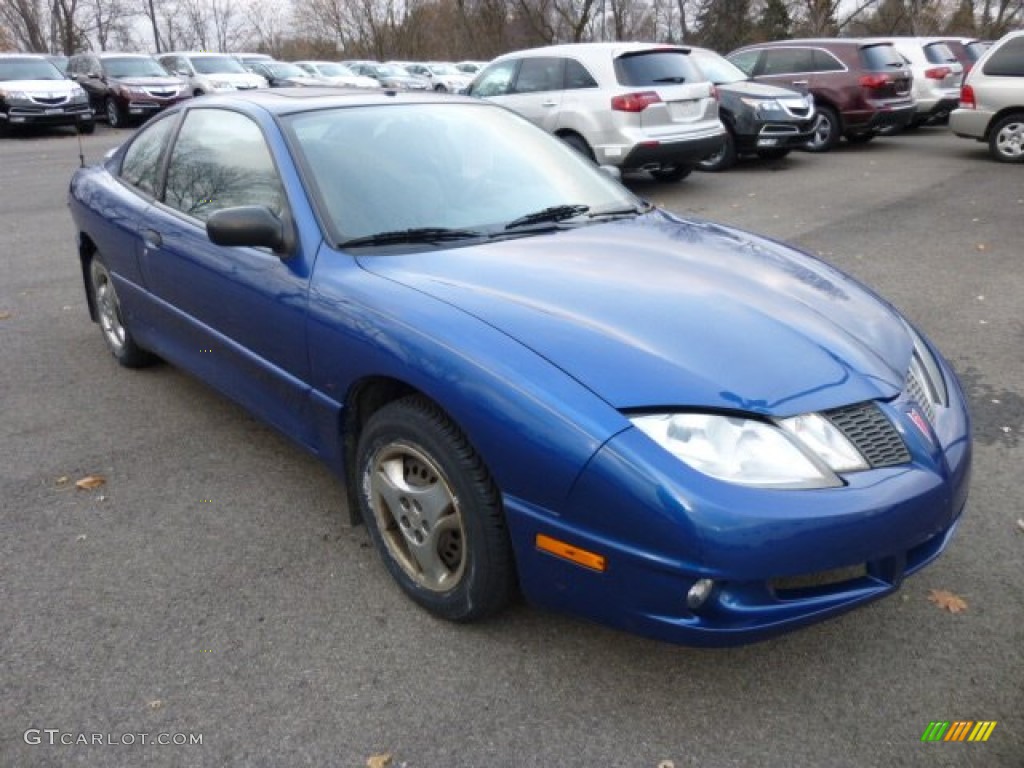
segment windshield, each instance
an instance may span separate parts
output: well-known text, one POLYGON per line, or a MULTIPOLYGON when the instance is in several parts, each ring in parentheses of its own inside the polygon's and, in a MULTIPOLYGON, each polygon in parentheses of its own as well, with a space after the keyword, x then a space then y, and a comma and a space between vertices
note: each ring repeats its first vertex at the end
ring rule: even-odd
MULTIPOLYGON (((528 215, 563 205, 582 211, 581 220, 617 212, 631 212, 644 205, 635 196, 564 143, 516 115, 490 104, 443 103, 438 105, 400 104, 315 110, 285 117, 286 128, 317 193, 318 208, 334 243, 382 233, 421 228, 454 229, 504 235, 506 225, 528 215)), ((571 217, 555 216, 539 226, 559 226, 550 222, 571 217)), ((515 230, 520 236, 528 227, 515 230)))
POLYGON ((276 62, 274 63, 268 63, 264 65, 276 78, 303 77, 309 77, 309 74, 294 64, 282 62, 276 62))
POLYGON ((325 63, 315 65, 321 75, 329 77, 351 77, 355 74, 349 69, 343 65, 332 63, 325 63))
POLYGON ((426 66, 428 67, 429 71, 436 75, 455 75, 464 76, 465 73, 460 72, 453 64, 431 64, 426 66))
POLYGON ((246 71, 240 63, 232 57, 226 56, 199 56, 191 57, 191 62, 196 71, 201 74, 246 74, 246 71))
POLYGON ((167 73, 155 60, 147 57, 104 58, 103 63, 108 75, 115 78, 132 77, 167 77, 167 73))
POLYGON ((385 64, 381 65, 376 65, 374 68, 378 75, 388 77, 407 77, 411 75, 405 68, 397 65, 389 64, 385 64))
POLYGON ((692 49, 690 56, 707 79, 716 84, 724 84, 749 80, 748 76, 736 66, 720 55, 711 51, 692 49))
POLYGON ((46 60, 25 58, 26 59, 0 59, 0 81, 35 80, 65 80, 64 76, 53 64, 46 60))

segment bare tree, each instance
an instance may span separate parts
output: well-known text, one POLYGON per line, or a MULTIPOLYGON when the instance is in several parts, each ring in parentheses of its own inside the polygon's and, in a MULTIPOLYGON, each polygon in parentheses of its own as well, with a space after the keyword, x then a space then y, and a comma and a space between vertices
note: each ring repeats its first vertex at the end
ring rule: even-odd
POLYGON ((48 52, 49 9, 39 0, 0 0, 0 17, 17 47, 36 52, 48 52))

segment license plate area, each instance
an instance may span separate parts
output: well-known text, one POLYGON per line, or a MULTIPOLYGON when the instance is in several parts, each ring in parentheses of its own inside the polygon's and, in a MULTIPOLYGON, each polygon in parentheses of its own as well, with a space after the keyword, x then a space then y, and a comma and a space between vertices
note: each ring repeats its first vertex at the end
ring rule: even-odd
POLYGON ((670 119, 675 122, 691 120, 699 117, 701 109, 700 100, 691 99, 691 100, 672 101, 667 102, 668 114, 670 119))

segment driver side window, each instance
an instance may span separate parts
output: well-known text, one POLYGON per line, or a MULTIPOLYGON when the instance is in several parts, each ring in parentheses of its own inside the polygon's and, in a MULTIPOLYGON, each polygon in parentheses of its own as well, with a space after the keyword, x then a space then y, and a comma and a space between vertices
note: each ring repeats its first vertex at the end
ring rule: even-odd
POLYGON ((164 200, 168 206, 205 222, 213 212, 224 208, 261 204, 280 216, 285 207, 285 194, 270 152, 260 129, 250 118, 227 109, 190 109, 181 128, 169 162, 164 200))

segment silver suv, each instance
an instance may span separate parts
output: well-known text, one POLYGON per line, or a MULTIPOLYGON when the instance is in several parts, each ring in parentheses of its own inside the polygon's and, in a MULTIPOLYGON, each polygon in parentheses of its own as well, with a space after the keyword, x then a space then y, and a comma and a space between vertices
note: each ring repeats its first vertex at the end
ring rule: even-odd
POLYGON ((952 110, 956 108, 964 72, 963 66, 947 43, 943 39, 915 37, 888 37, 873 39, 869 38, 864 42, 889 42, 907 62, 913 75, 912 94, 916 103, 916 111, 911 126, 917 126, 934 122, 944 122, 952 110))
POLYGON ((990 154, 997 162, 1024 163, 1024 30, 1008 34, 993 45, 974 65, 962 86, 958 108, 951 113, 950 126, 956 135, 989 143, 990 154))
POLYGON ((702 159, 722 149, 726 136, 713 86, 692 61, 688 47, 635 43, 589 43, 551 46, 515 52, 498 57, 476 76, 467 93, 507 106, 557 136, 599 164, 616 166, 623 170, 647 170, 659 181, 677 181, 687 176, 702 159))

